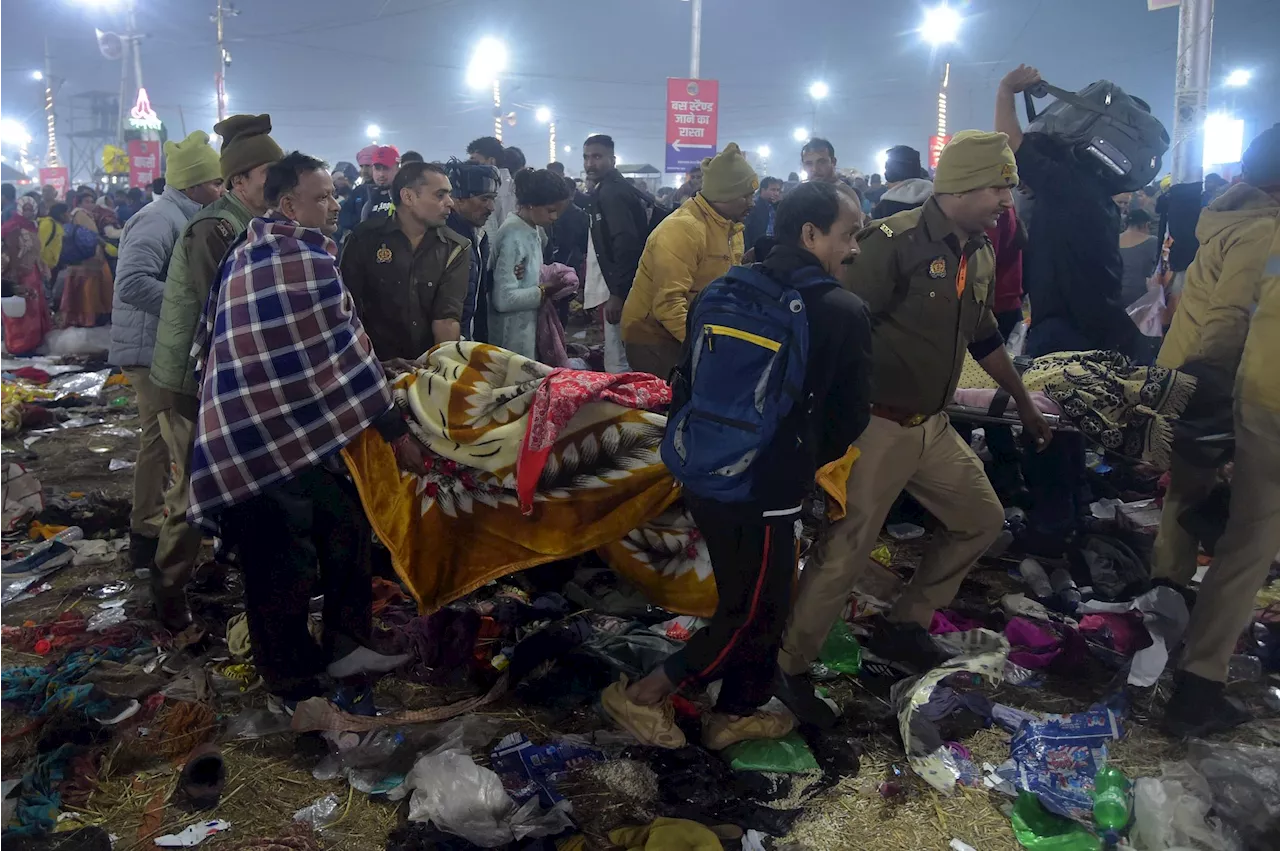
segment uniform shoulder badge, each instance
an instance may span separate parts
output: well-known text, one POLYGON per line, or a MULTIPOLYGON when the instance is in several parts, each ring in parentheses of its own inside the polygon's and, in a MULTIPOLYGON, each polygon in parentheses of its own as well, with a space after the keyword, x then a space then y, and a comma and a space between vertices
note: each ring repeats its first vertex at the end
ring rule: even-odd
POLYGON ((894 235, 894 231, 885 223, 881 223, 878 228, 888 237, 892 238, 894 235))
POLYGON ((375 254, 376 263, 383 264, 389 263, 392 261, 393 257, 392 251, 383 243, 378 249, 375 254))
POLYGON ((928 274, 931 279, 939 279, 944 278, 947 274, 947 264, 944 256, 938 256, 930 262, 928 274))
POLYGON ((231 223, 224 219, 217 217, 215 227, 216 233, 223 239, 229 242, 236 238, 236 233, 231 223))

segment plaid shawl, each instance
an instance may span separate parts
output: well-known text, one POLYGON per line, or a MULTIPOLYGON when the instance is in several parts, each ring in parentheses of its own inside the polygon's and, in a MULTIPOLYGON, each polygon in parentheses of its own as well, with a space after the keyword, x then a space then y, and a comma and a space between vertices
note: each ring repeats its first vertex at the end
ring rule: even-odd
POLYGON ((331 255, 332 242, 319 231, 281 220, 255 217, 241 242, 226 256, 197 333, 196 346, 206 351, 191 473, 189 520, 213 530, 218 511, 243 501, 317 463, 352 441, 394 404, 390 388, 331 255))

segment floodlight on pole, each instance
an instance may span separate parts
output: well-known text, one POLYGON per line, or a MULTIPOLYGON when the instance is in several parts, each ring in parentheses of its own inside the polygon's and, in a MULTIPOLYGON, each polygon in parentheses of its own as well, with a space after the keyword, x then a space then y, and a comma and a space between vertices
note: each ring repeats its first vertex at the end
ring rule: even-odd
POLYGON ((1253 76, 1251 70, 1240 68, 1231 71, 1225 81, 1227 86, 1237 88, 1246 86, 1250 83, 1253 76))
POLYGON ((10 118, 2 118, 0 122, 0 142, 24 148, 31 142, 32 138, 26 128, 20 121, 10 118))
POLYGON ((800 142, 806 142, 810 137, 810 132, 808 129, 798 127, 793 132, 792 136, 795 141, 800 142))
POLYGON ((572 146, 570 145, 565 145, 563 149, 564 153, 568 154, 572 152, 572 146))
POLYGON ((503 121, 501 106, 500 75, 507 69, 508 57, 506 46, 496 38, 486 37, 478 42, 467 69, 467 83, 474 88, 492 87, 494 107, 494 136, 501 142, 503 121))
POLYGON ((33 70, 30 74, 31 79, 35 81, 39 82, 44 80, 44 73, 40 70, 33 70))
POLYGON ((945 3, 927 10, 919 31, 924 40, 933 45, 938 46, 955 42, 958 38, 962 20, 961 14, 945 3))
POLYGON ((829 85, 822 81, 815 81, 810 86, 808 91, 811 98, 815 100, 821 100, 826 98, 829 94, 829 85))
POLYGON ((371 141, 376 143, 377 140, 381 134, 381 128, 376 124, 369 124, 366 128, 366 135, 371 141))
POLYGON ((757 148, 757 152, 758 156, 762 159, 767 159, 771 153, 771 148, 767 145, 762 145, 757 148))

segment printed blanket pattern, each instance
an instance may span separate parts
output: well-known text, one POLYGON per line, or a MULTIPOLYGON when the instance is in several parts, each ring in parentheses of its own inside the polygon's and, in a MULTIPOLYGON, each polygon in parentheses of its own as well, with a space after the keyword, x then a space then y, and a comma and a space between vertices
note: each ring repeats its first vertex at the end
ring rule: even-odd
POLYGON ((707 615, 714 611, 716 595, 709 561, 690 521, 678 505, 679 489, 658 455, 666 417, 643 408, 665 404, 670 394, 651 376, 613 376, 557 370, 495 346, 465 341, 438 346, 427 355, 425 367, 396 381, 396 399, 411 412, 410 427, 431 452, 426 477, 400 474, 390 449, 377 434, 365 433, 343 451, 375 531, 391 553, 393 563, 424 611, 433 611, 502 575, 599 549, 611 567, 649 594, 654 603, 680 613, 707 615), (525 514, 517 491, 518 467, 542 462, 525 514), (661 548, 656 558, 648 548, 655 543, 661 548))
POLYGON ((1197 379, 1184 373, 1160 367, 1139 367, 1119 353, 1104 350, 1046 355, 1038 358, 1023 376, 1024 383, 1030 391, 1043 391, 1062 408, 1062 415, 1090 439, 1109 451, 1140 461, 1161 470, 1168 470, 1171 459, 1174 421, 1183 413, 1195 390, 1197 379))

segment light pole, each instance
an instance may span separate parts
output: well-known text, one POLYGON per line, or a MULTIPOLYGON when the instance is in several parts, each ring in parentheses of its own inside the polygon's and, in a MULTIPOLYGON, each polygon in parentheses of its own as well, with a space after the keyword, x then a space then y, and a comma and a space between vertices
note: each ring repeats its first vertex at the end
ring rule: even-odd
POLYGON ((469 85, 474 88, 492 87, 494 110, 494 137, 502 141, 502 125, 500 75, 506 70, 508 59, 506 47, 502 42, 492 37, 484 37, 476 46, 467 70, 467 80, 469 85))
POLYGON ((227 105, 225 82, 226 71, 231 62, 231 55, 224 45, 224 17, 238 15, 239 11, 229 2, 222 0, 217 0, 215 14, 210 18, 215 22, 218 54, 218 62, 215 77, 215 85, 217 105, 217 115, 219 123, 226 117, 227 105))
POLYGON ((947 58, 947 48, 958 39, 962 18, 958 12, 945 3, 927 10, 920 29, 921 36, 937 51, 941 50, 943 61, 943 71, 939 88, 937 103, 937 113, 936 142, 931 142, 929 157, 930 167, 934 167, 936 152, 945 142, 947 135, 947 91, 949 84, 950 63, 947 58))
POLYGON ((540 123, 547 124, 549 129, 549 162, 556 161, 556 128, 553 113, 548 107, 542 106, 537 109, 535 114, 536 118, 540 123))
POLYGON ((761 168, 762 173, 767 172, 767 163, 771 153, 771 148, 767 145, 761 145, 757 147, 756 152, 760 160, 761 168))
POLYGON ((809 86, 808 93, 811 100, 811 126, 815 134, 817 131, 817 118, 818 103, 829 95, 829 86, 823 81, 815 81, 809 86))

